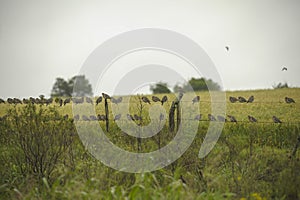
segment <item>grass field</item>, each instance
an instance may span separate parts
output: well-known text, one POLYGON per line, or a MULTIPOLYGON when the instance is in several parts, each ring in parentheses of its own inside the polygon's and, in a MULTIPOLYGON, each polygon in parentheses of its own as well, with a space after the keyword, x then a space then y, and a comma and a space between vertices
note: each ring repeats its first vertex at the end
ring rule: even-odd
MULTIPOLYGON (((226 114, 235 116, 237 123, 226 122, 218 142, 211 152, 203 160, 198 157, 199 150, 206 134, 209 124, 208 115, 211 111, 211 101, 209 92, 200 92, 196 94, 200 96, 199 110, 190 113, 201 113, 203 117, 200 121, 196 137, 186 152, 177 160, 168 166, 157 171, 144 173, 128 173, 115 170, 106 166, 92 157, 82 144, 76 132, 72 117, 72 103, 62 107, 54 103, 48 106, 16 105, 0 104, 0 116, 8 116, 0 121, 0 178, 0 199, 258 199, 300 199, 300 154, 298 149, 300 132, 300 89, 296 88, 286 89, 243 91, 226 92, 226 114), (229 103, 229 96, 242 96, 246 98, 254 94, 255 99, 253 103, 229 103), (296 103, 287 104, 284 100, 286 96, 293 98, 296 103), (258 122, 253 124, 248 121, 248 115, 255 117, 258 122), (277 124, 271 120, 275 114, 283 123, 277 124), (70 115, 68 119, 64 118, 66 114, 70 115)), ((168 122, 158 134, 153 137, 139 140, 123 132, 113 120, 113 116, 110 112, 109 132, 105 132, 110 141, 122 148, 134 152, 150 152, 168 144, 175 136, 176 132, 169 132, 168 122)), ((139 102, 139 97, 135 96, 131 100, 130 114, 142 114, 143 120, 138 123, 149 124, 148 109, 156 103, 147 104, 139 102)), ((167 112, 176 96, 168 94, 168 101, 163 105, 167 112)), ((95 109, 97 114, 104 114, 104 104, 102 101, 95 109)), ((194 114, 182 119, 193 122, 194 114)), ((79 125, 84 126, 90 122, 80 120, 79 125)), ((194 110, 191 100, 182 103, 188 103, 190 108, 194 110)), ((100 121, 100 126, 105 130, 105 122, 100 121)), ((79 105, 79 109, 84 109, 86 105, 79 105)), ((109 111, 113 107, 109 103, 109 111)), ((160 98, 165 95, 156 95, 160 98)))

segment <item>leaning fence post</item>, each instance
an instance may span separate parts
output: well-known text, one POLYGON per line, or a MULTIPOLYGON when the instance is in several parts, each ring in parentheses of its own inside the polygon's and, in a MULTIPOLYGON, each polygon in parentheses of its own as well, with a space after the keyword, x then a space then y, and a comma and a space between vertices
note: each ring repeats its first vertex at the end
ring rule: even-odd
POLYGON ((106 131, 109 132, 109 112, 108 107, 107 98, 105 98, 105 115, 106 127, 106 131))
POLYGON ((174 131, 175 123, 174 117, 175 107, 175 103, 173 100, 171 107, 169 111, 169 129, 172 133, 174 131))
POLYGON ((177 107, 176 105, 177 113, 177 119, 176 123, 177 121, 176 128, 178 132, 179 128, 179 127, 181 123, 181 116, 180 105, 180 101, 177 101, 176 103, 177 107))

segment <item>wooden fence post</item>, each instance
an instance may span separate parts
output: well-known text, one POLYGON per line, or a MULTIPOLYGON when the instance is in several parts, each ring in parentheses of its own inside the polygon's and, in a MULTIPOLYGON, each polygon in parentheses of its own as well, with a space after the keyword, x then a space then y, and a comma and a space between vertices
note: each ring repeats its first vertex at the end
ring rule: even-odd
POLYGON ((177 113, 177 119, 176 124, 177 122, 176 126, 177 132, 179 129, 179 127, 181 123, 181 114, 180 105, 180 101, 177 101, 176 103, 177 107, 176 105, 177 113))
POLYGON ((175 104, 175 103, 173 100, 171 107, 169 111, 169 128, 170 132, 173 132, 175 127, 175 121, 174 117, 175 107, 176 109, 175 104))
POLYGON ((106 127, 106 131, 109 132, 109 113, 107 100, 105 97, 105 115, 106 127))

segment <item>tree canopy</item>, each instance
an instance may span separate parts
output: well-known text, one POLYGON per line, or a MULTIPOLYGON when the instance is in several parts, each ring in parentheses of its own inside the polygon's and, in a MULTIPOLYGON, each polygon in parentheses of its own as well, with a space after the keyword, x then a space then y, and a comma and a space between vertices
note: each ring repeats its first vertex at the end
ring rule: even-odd
POLYGON ((178 92, 179 89, 181 89, 185 91, 199 91, 216 90, 220 90, 221 88, 219 84, 210 79, 200 78, 192 78, 187 82, 189 83, 186 83, 181 86, 178 85, 178 84, 174 86, 174 92, 178 92))
POLYGON ((68 80, 69 81, 62 79, 64 78, 56 78, 56 80, 53 86, 51 93, 51 97, 66 97, 77 96, 92 95, 92 87, 88 80, 89 79, 86 79, 84 75, 77 75, 68 80))
POLYGON ((150 90, 151 90, 153 94, 158 94, 167 93, 171 93, 171 91, 168 87, 167 83, 160 82, 158 83, 150 86, 150 90))

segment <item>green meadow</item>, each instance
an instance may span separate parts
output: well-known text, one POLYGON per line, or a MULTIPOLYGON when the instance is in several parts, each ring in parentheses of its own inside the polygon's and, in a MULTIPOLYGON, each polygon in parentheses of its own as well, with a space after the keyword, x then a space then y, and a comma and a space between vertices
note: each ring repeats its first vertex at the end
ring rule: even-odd
MULTIPOLYGON (((79 126, 87 127, 93 122, 82 120, 82 115, 78 121, 73 119, 72 102, 60 107, 55 101, 49 105, 0 104, 0 178, 0 199, 242 199, 300 199, 300 193, 300 142, 300 88, 283 89, 238 91, 227 91, 223 99, 217 99, 216 106, 226 101, 226 113, 213 113, 226 118, 220 137, 211 152, 204 158, 198 158, 199 150, 211 123, 221 123, 209 121, 208 114, 212 113, 210 92, 196 92, 200 97, 200 102, 192 103, 192 99, 195 95, 183 99, 181 108, 186 105, 187 112, 183 110, 182 123, 199 123, 196 136, 190 146, 178 160, 163 168, 152 172, 140 173, 129 173, 116 170, 108 167, 93 157, 79 138, 75 124, 79 126), (229 96, 236 97, 242 96, 247 99, 253 95, 255 101, 251 103, 229 102, 229 96), (296 103, 285 103, 285 97, 292 97, 296 103), (238 122, 230 122, 227 115, 233 115, 238 122), (249 115, 256 118, 258 122, 251 122, 247 119, 249 115), (274 123, 272 116, 277 117, 283 123, 274 123), (201 114, 200 121, 194 119, 196 114, 201 114)), ((177 97, 173 94, 158 94, 159 99, 166 95, 169 100, 162 105, 166 112, 164 125, 158 115, 154 120, 157 125, 162 127, 154 137, 138 139, 125 133, 114 120, 114 116, 119 113, 111 111, 124 106, 126 101, 114 106, 108 99, 109 119, 109 132, 105 130, 105 121, 96 122, 102 129, 111 142, 119 147, 128 151, 141 153, 154 151, 170 143, 176 135, 176 131, 170 131, 168 115, 172 103, 177 97)), ((149 109, 153 106, 161 104, 151 100, 152 95, 147 95, 152 104, 144 103, 141 99, 142 95, 130 97, 128 114, 140 116, 143 120, 134 120, 139 127, 150 124, 149 109)), ((96 116, 105 113, 104 100, 97 105, 93 105, 94 111, 87 114, 96 116)), ((83 111, 92 104, 75 105, 78 109, 83 111)), ((119 122, 125 124, 125 112, 119 122)), ((175 119, 178 117, 175 111, 175 119)))

